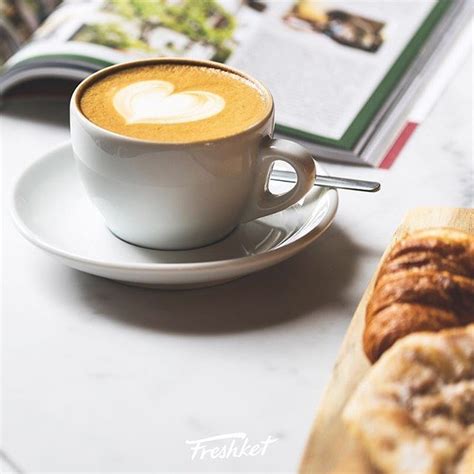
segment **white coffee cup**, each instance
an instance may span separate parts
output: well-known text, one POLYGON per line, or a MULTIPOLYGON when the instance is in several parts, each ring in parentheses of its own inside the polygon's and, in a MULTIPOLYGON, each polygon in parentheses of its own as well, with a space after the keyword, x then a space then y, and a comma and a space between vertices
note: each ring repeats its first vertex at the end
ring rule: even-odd
POLYGON ((260 83, 242 72, 218 63, 185 59, 164 58, 134 61, 105 68, 87 78, 76 88, 70 103, 70 119, 72 146, 80 176, 91 200, 104 217, 107 227, 117 236, 127 242, 144 247, 162 249, 184 249, 203 246, 222 239, 240 224, 283 210, 300 200, 314 184, 315 165, 309 151, 294 142, 271 138, 274 130, 274 106, 270 92, 260 83), (94 124, 81 112, 78 102, 82 91, 94 80, 126 67, 160 63, 170 63, 211 67, 238 74, 253 82, 267 94, 271 107, 266 116, 251 128, 225 138, 188 143, 168 144, 132 138, 106 130, 94 124), (268 179, 273 164, 278 159, 290 164, 296 171, 297 183, 289 192, 275 196, 268 190, 268 179))

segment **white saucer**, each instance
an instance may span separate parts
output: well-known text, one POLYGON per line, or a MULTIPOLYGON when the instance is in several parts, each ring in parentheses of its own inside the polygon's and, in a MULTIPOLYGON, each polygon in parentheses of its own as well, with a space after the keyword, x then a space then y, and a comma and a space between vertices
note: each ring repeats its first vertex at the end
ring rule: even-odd
MULTIPOLYGON (((12 215, 21 234, 31 242, 71 267, 88 273, 134 285, 162 288, 194 288, 214 285, 235 279, 278 263, 292 256, 316 240, 330 225, 336 213, 338 202, 337 190, 316 187, 299 203, 283 211, 240 226, 224 240, 203 248, 181 251, 163 251, 147 249, 128 244, 115 237, 106 227, 101 216, 88 199, 77 176, 71 146, 67 143, 46 154, 26 169, 15 186, 12 203, 12 215)), ((324 173, 322 167, 318 164, 318 173, 324 173)))

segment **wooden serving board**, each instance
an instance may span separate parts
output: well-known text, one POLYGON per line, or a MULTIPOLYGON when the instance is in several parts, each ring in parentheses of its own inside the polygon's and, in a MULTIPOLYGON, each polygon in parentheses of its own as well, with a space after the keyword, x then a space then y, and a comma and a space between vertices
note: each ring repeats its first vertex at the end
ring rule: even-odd
MULTIPOLYGON (((300 474, 341 474, 372 473, 368 463, 360 449, 347 432, 341 418, 342 411, 354 390, 370 366, 362 348, 362 338, 366 305, 373 288, 377 269, 357 308, 344 339, 329 383, 326 389, 310 434, 300 467, 300 474)), ((417 230, 435 227, 451 227, 474 234, 474 209, 438 208, 419 208, 409 212, 395 234, 392 242, 386 250, 380 262, 379 267, 393 245, 407 234, 417 230)))

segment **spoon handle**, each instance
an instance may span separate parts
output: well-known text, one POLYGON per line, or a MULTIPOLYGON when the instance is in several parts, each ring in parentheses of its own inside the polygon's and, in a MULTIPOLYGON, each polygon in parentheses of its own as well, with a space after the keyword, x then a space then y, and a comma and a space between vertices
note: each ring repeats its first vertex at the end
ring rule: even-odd
MULTIPOLYGON (((330 187, 351 190, 369 192, 376 192, 380 190, 381 185, 377 182, 362 180, 338 177, 330 176, 316 176, 315 185, 325 187, 330 187)), ((296 183, 296 176, 294 172, 282 170, 273 170, 270 177, 272 180, 292 183, 296 183)))

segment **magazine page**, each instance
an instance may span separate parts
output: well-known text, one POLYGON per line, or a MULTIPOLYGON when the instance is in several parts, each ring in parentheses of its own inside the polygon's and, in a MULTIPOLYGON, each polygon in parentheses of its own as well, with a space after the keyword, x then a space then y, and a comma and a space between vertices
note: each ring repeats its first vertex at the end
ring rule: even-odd
POLYGON ((243 44, 230 59, 229 63, 248 72, 266 83, 272 91, 276 104, 277 122, 308 133, 336 140, 341 138, 432 9, 436 1, 395 2, 391 1, 381 2, 319 1, 301 0, 269 2, 251 39, 243 44))
POLYGON ((250 73, 268 85, 275 98, 278 124, 291 130, 304 132, 307 138, 320 138, 336 142, 342 138, 402 52, 436 5, 438 0, 370 1, 288 0, 138 0, 68 0, 54 12, 34 35, 32 41, 9 60, 10 67, 32 59, 82 61, 99 67, 136 58, 154 56, 181 56, 225 62, 250 73))
POLYGON ((111 64, 132 59, 155 56, 173 56, 197 58, 225 62, 240 43, 241 37, 247 28, 245 17, 245 10, 252 10, 244 0, 158 0, 151 2, 147 0, 66 0, 35 33, 31 42, 10 59, 7 66, 11 67, 26 60, 44 57, 80 58, 98 64, 111 64), (243 9, 243 22, 238 20, 243 9))
POLYGON ((59 4, 62 0, 0 0, 0 64, 2 64, 17 51, 18 51, 23 43, 27 40, 46 18, 59 4))

